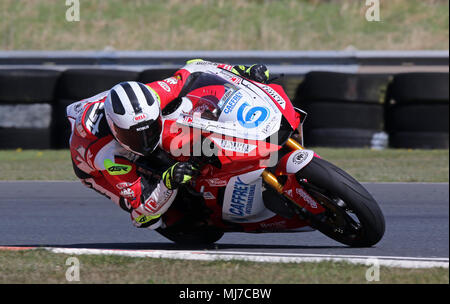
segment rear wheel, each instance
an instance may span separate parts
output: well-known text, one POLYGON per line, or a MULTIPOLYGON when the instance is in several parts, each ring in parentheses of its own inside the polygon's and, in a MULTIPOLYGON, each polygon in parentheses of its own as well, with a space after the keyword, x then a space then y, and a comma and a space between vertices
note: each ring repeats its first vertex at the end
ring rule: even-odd
POLYGON ((385 221, 382 212, 377 203, 367 190, 357 181, 344 171, 332 164, 320 158, 313 158, 313 160, 304 168, 296 174, 297 179, 307 192, 319 202, 326 210, 324 213, 310 218, 312 226, 334 240, 353 247, 370 247, 380 241, 384 234, 385 230, 385 221))

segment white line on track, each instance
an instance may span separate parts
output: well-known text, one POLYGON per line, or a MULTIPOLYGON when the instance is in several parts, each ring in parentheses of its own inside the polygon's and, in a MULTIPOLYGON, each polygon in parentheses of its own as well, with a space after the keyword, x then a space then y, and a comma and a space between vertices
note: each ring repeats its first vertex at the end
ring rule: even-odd
POLYGON ((210 261, 223 260, 227 261, 236 260, 259 262, 284 263, 319 262, 327 261, 338 262, 347 262, 353 264, 362 264, 370 266, 376 264, 380 266, 406 268, 431 268, 436 267, 449 268, 449 258, 429 258, 407 257, 377 256, 329 255, 322 254, 276 253, 254 252, 210 251, 155 250, 127 250, 105 249, 56 248, 44 248, 52 252, 57 253, 80 255, 86 254, 97 255, 115 255, 146 258, 161 258, 210 261))

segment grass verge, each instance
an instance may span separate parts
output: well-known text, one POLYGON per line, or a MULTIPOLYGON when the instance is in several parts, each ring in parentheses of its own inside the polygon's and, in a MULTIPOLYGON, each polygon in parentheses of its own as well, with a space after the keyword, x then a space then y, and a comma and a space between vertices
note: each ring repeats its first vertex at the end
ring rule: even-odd
POLYGON ((318 148, 315 151, 320 155, 346 171, 359 181, 364 182, 449 182, 449 150, 422 150, 400 149, 373 150, 369 149, 348 149, 318 148))
MULTIPOLYGON (((86 284, 101 283, 140 283, 163 284, 300 284, 304 283, 315 284, 362 284, 369 283, 366 278, 368 266, 343 263, 324 262, 318 263, 263 263, 232 261, 215 261, 209 262, 201 261, 137 258, 101 255, 82 255, 77 257, 80 264, 80 283, 86 284)), ((65 276, 69 266, 65 266, 69 255, 53 253, 40 249, 11 252, 0 250, 0 283, 68 283, 65 276)), ((381 267, 379 273, 379 281, 374 281, 370 283, 393 284, 449 284, 449 269, 438 268, 426 269, 409 269, 381 267)))
POLYGON ((0 151, 0 180, 78 180, 73 172, 69 150, 26 150, 19 149, 15 150, 6 150, 0 151))
POLYGON ((380 1, 380 21, 368 22, 365 16, 370 5, 366 5, 366 1, 344 0, 250 0, 246 1, 234 0, 162 0, 144 1, 98 0, 80 1, 78 22, 66 21, 66 13, 76 8, 62 0, 37 1, 1 0, 0 5, 0 50, 97 50, 107 48, 122 50, 331 50, 341 50, 346 48, 392 50, 449 49, 449 3, 445 0, 398 0, 380 1))
MULTIPOLYGON (((321 156, 346 171, 361 182, 449 182, 449 150, 415 150, 393 149, 382 150, 360 149, 312 148, 321 156)), ((77 180, 73 172, 69 150, 22 150, 0 151, 0 180, 77 180)))

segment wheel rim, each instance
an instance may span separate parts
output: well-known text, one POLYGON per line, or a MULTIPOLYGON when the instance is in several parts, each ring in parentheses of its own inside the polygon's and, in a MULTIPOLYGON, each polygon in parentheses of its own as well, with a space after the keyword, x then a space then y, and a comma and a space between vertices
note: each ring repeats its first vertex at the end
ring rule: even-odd
POLYGON ((304 184, 305 188, 308 192, 326 211, 320 215, 320 228, 327 230, 329 236, 343 243, 352 244, 364 238, 364 227, 357 215, 348 207, 344 200, 334 195, 326 194, 325 195, 323 190, 304 184))

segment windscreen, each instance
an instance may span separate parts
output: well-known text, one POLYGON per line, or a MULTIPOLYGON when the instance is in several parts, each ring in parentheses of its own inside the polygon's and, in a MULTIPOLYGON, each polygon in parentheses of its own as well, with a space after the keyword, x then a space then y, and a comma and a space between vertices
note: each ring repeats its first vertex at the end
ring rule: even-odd
POLYGON ((216 75, 207 73, 201 73, 193 80, 186 95, 193 103, 193 107, 190 114, 199 113, 201 114, 201 118, 209 120, 217 121, 227 103, 239 89, 238 87, 224 79, 216 75))

